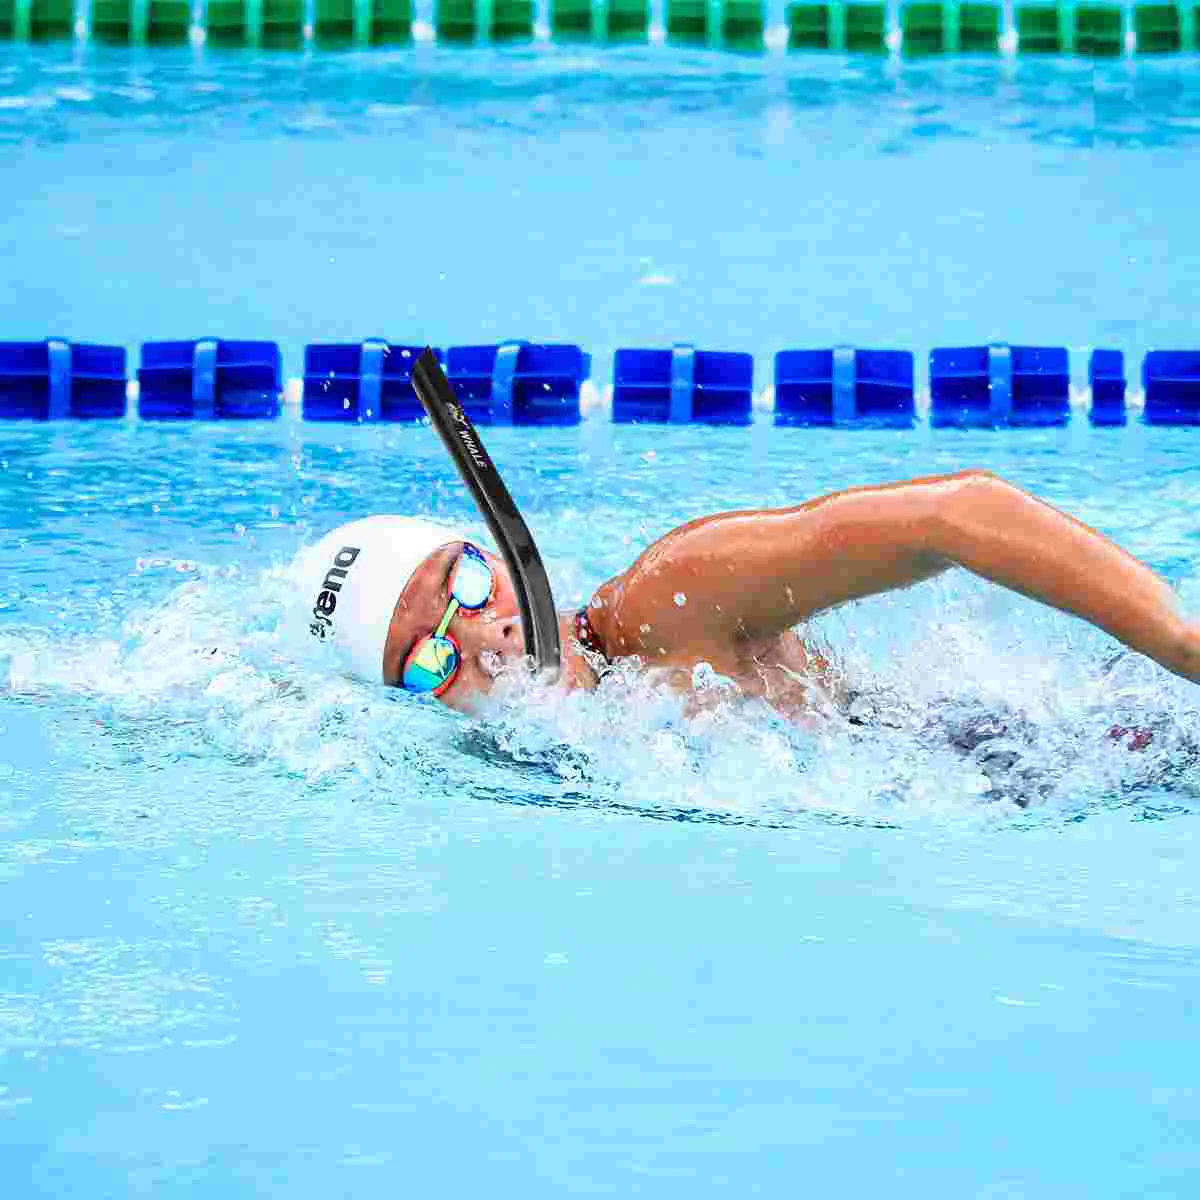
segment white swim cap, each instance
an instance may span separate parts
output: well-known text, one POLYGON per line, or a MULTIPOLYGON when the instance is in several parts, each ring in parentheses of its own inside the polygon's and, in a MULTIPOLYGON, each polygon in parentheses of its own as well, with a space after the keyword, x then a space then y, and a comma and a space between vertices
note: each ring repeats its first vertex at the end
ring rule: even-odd
POLYGON ((298 556, 295 567, 300 599, 298 610, 306 624, 308 635, 323 643, 332 642, 343 664, 352 674, 371 682, 382 682, 384 649, 391 620, 399 597, 417 567, 435 550, 448 543, 467 540, 464 532, 423 519, 401 516, 372 516, 336 528, 298 556))

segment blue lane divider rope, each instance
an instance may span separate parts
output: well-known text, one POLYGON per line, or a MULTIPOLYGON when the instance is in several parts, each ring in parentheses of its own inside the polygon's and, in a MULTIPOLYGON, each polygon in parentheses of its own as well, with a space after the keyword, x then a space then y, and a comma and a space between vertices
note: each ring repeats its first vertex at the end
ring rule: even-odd
MULTIPOLYGON (((386 339, 373 338, 357 344, 316 344, 305 347, 302 387, 302 415, 307 421, 353 422, 383 422, 414 421, 423 419, 424 411, 412 387, 412 366, 423 347, 390 343, 386 339)), ((444 352, 436 350, 439 362, 444 362, 444 352)))
POLYGON ((146 420, 273 419, 279 415, 282 386, 282 364, 278 346, 273 342, 203 339, 187 341, 144 342, 139 370, 139 415, 146 420))
POLYGON ((775 355, 775 424, 788 426, 809 426, 910 428, 915 420, 913 355, 909 351, 864 350, 843 346, 827 350, 785 350, 775 355))
MULTIPOLYGON (((514 340, 495 345, 453 346, 436 354, 471 419, 480 424, 519 425, 571 425, 581 420, 580 390, 591 371, 591 356, 572 344, 543 344, 514 340)), ((412 367, 423 346, 400 345, 377 339, 358 344, 310 345, 305 348, 302 407, 305 420, 345 422, 424 420, 425 413, 412 387, 412 367)))
MULTIPOLYGON (((1066 347, 997 344, 933 349, 929 356, 929 421, 934 428, 1037 428, 1066 425, 1071 417, 1070 356, 1066 347)), ((200 340, 144 343, 139 369, 139 415, 144 419, 270 419, 279 415, 283 371, 278 345, 272 342, 200 340)), ((915 421, 913 353, 837 346, 828 349, 779 351, 775 356, 775 421, 777 425, 910 428, 915 421)), ((438 354, 473 420, 510 425, 573 425, 581 419, 580 389, 591 374, 591 357, 578 346, 513 340, 493 345, 452 347, 438 354)), ((681 342, 668 349, 618 349, 613 360, 613 422, 748 424, 752 420, 754 359, 749 353, 705 351, 681 342)), ((60 420, 121 417, 126 411, 126 350, 51 338, 38 342, 0 342, 0 419, 60 420)), ((302 412, 305 420, 364 422, 419 420, 423 411, 412 390, 411 369, 421 345, 398 345, 376 338, 355 344, 306 346, 302 412)), ((1200 350, 1153 350, 1141 362, 1144 403, 1141 420, 1150 425, 1200 425, 1200 350)), ((1100 427, 1126 425, 1126 371, 1123 351, 1097 347, 1088 356, 1089 422, 1100 427)))
POLYGON ((1174 351, 1156 350, 1148 353, 1143 362, 1143 382, 1145 393, 1145 419, 1147 423, 1169 425, 1189 425, 1200 424, 1200 351, 1174 351))
POLYGON ((1127 422, 1125 397, 1127 384, 1124 365, 1124 354, 1121 350, 1094 349, 1089 358, 1089 381, 1091 393, 1090 420, 1094 426, 1124 426, 1127 422))
POLYGON ((193 349, 192 364, 192 419, 211 420, 216 417, 216 372, 218 349, 218 341, 211 339, 201 339, 196 342, 193 349))
POLYGON ((493 424, 511 426, 514 422, 514 384, 521 352, 526 343, 517 341, 501 343, 497 348, 492 375, 491 402, 491 419, 493 424))
POLYGON ((123 347, 74 343, 56 337, 37 342, 0 342, 0 419, 17 420, 110 419, 124 417, 126 410, 126 353, 123 347))
POLYGON ((856 387, 857 377, 856 351, 850 346, 838 346, 833 348, 832 361, 832 415, 834 423, 839 425, 852 423, 857 415, 856 387))
POLYGON ((1011 424, 1013 404, 1013 361, 1011 347, 1003 344, 996 344, 988 347, 988 381, 990 404, 990 415, 993 426, 999 427, 1011 424))
POLYGON ((1062 347, 1015 347, 1002 342, 984 346, 932 350, 930 357, 930 419, 932 427, 981 428, 1041 427, 1067 424, 1070 417, 1068 352, 1062 347))
POLYGON ((47 419, 51 420, 62 419, 70 415, 72 394, 72 357, 70 344, 64 340, 51 338, 46 340, 49 387, 47 410, 47 419))
POLYGON ((694 398, 696 366, 696 352, 693 346, 685 344, 676 344, 672 349, 671 364, 669 422, 673 424, 690 424, 694 413, 694 398))
POLYGON ((389 351, 388 344, 380 339, 367 339, 361 347, 358 399, 358 419, 363 422, 376 422, 382 419, 383 390, 385 357, 389 351))
POLYGON ((649 422, 723 424, 749 424, 752 417, 753 389, 753 356, 747 353, 698 350, 687 344, 678 344, 670 350, 648 349, 619 349, 615 354, 612 419, 619 423, 649 422))

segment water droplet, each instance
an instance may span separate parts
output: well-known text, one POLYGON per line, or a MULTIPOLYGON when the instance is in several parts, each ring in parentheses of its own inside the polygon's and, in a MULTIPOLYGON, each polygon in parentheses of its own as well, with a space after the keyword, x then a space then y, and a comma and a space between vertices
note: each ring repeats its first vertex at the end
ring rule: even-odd
POLYGON ((676 592, 673 598, 676 606, 681 608, 685 606, 687 602, 686 594, 682 592, 676 592))

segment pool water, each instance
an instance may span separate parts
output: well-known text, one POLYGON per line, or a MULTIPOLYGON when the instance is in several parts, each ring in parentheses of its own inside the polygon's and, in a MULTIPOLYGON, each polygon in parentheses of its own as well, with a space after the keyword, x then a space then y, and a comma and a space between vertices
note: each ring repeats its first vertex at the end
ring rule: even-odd
MULTIPOLYGON (((1083 625, 960 574, 823 617, 810 629, 891 713, 870 733, 836 720, 811 733, 728 696, 697 718, 643 675, 617 672, 598 693, 563 698, 523 689, 474 721, 331 675, 282 629, 293 552, 342 520, 378 511, 426 511, 482 527, 428 427, 317 428, 289 413, 273 425, 0 426, 0 1173, 11 1196, 733 1195, 1189 1197, 1200 1179, 1200 1098, 1194 1028, 1200 973, 1195 690, 1083 625), (913 715, 946 698, 1018 716, 1001 776, 924 732, 913 715), (1141 754, 1111 742, 1108 729, 1149 717, 1157 737, 1141 754), (1028 809, 1003 796, 1032 787, 1028 809)), ((636 52, 436 52, 310 60, 107 54, 0 49, 3 336, 114 340, 203 335, 277 338, 295 367, 303 342, 373 335, 441 343, 520 335, 582 342, 604 383, 614 347, 689 339, 709 348, 754 350, 765 383, 773 349, 844 341, 918 349, 990 338, 1140 350, 1193 342, 1200 88, 1190 64, 871 64, 636 52)), ((577 603, 674 523, 725 507, 788 504, 836 488, 971 466, 990 467, 1101 529, 1170 578, 1192 612, 1200 607, 1196 431, 1147 429, 948 434, 776 430, 762 417, 745 430, 625 428, 594 416, 575 430, 486 430, 487 442, 543 547, 560 604, 577 603)))

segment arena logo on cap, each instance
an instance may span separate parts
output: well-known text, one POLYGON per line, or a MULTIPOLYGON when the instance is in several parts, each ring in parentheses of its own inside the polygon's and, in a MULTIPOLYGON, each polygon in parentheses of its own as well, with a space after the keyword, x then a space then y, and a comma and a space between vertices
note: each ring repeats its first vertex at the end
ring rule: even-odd
POLYGON ((343 546, 334 557, 332 566, 327 570, 313 608, 313 620, 309 627, 313 636, 324 639, 331 635, 333 623, 332 618, 337 606, 338 595, 350 569, 362 550, 358 547, 343 546))

